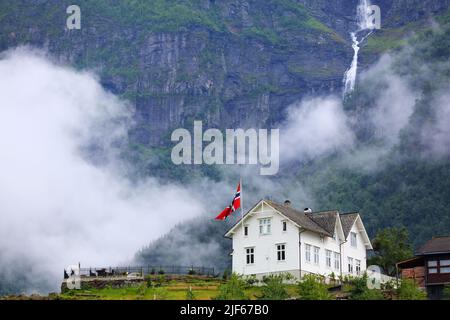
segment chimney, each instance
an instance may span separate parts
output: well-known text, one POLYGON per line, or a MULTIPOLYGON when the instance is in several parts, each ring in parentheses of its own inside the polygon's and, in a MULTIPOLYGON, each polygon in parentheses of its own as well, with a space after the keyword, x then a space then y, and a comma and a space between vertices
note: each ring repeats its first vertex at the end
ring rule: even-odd
POLYGON ((290 207, 291 205, 291 201, 289 200, 285 200, 284 203, 285 206, 290 207))
POLYGON ((304 213, 312 213, 312 209, 310 208, 304 208, 304 213))

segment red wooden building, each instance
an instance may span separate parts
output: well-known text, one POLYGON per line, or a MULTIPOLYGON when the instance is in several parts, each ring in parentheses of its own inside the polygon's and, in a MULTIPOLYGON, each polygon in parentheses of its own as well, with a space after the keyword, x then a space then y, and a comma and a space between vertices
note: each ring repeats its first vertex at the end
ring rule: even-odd
POLYGON ((441 299, 443 294, 443 289, 446 285, 450 285, 450 236, 444 236, 442 237, 435 237, 427 242, 419 248, 414 258, 397 263, 397 268, 401 274, 402 279, 413 279, 422 287, 426 288, 428 295, 430 299, 441 299))

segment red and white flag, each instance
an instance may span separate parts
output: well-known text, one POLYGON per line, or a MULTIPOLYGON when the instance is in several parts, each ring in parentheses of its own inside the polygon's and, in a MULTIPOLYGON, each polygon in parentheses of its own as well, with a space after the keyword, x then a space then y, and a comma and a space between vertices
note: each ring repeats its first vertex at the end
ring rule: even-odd
POLYGON ((239 182, 236 193, 232 201, 230 206, 226 207, 215 219, 216 220, 224 220, 234 212, 241 207, 241 189, 240 184, 239 182))

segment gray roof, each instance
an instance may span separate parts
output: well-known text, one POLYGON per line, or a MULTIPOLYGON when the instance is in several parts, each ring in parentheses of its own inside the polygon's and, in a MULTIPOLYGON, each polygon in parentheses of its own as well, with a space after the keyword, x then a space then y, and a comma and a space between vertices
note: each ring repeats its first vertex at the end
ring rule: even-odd
POLYGON ((446 253, 450 252, 450 236, 442 236, 440 237, 435 237, 428 241, 420 247, 417 251, 417 255, 424 255, 436 253, 446 253))
POLYGON ((359 214, 357 213, 348 213, 344 214, 340 214, 340 216, 342 227, 344 234, 346 240, 348 236, 352 227, 354 224, 359 214))
MULTIPOLYGON (((338 218, 339 216, 345 237, 346 239, 359 214, 357 213, 347 213, 341 214, 336 210, 323 211, 321 212, 306 213, 302 210, 298 210, 288 205, 281 204, 270 200, 261 199, 264 201, 276 210, 301 227, 307 230, 321 234, 326 236, 333 237, 335 230, 337 216, 338 218)), ((229 230, 227 233, 240 223, 240 218, 229 230)), ((253 209, 257 204, 245 214, 244 217, 253 210, 253 209)))
MULTIPOLYGON (((318 224, 315 220, 310 218, 309 215, 316 215, 314 214, 307 214, 302 211, 297 210, 289 206, 280 204, 269 200, 265 200, 268 204, 294 222, 305 229, 308 230, 332 237, 334 232, 334 225, 333 227, 333 231, 331 232, 326 229, 320 224, 318 224)), ((323 223, 323 225, 327 225, 330 223, 323 223)), ((322 221, 325 219, 317 219, 322 221)))
POLYGON ((337 210, 331 210, 333 211, 328 211, 313 213, 306 213, 307 217, 308 217, 325 230, 330 234, 333 235, 335 231, 336 221, 337 218, 339 214, 337 210))

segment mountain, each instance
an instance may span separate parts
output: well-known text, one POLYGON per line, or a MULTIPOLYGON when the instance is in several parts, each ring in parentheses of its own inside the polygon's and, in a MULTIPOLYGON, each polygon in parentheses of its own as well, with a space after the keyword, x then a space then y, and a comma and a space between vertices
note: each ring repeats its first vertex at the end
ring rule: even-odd
MULTIPOLYGON (((345 101, 345 109, 356 130, 358 147, 350 153, 338 152, 322 159, 304 162, 285 168, 279 180, 280 190, 273 190, 272 195, 283 201, 282 196, 290 193, 298 181, 313 196, 308 198, 297 197, 295 204, 299 207, 312 207, 317 211, 337 208, 343 212, 357 210, 363 215, 369 233, 372 237, 382 228, 396 226, 407 226, 412 243, 416 247, 433 236, 450 233, 450 216, 448 194, 450 189, 449 180, 450 171, 448 139, 433 146, 436 137, 427 135, 427 127, 436 125, 437 114, 441 112, 435 102, 444 94, 444 104, 448 106, 450 45, 449 12, 438 5, 431 5, 427 8, 436 10, 433 19, 420 19, 423 15, 411 15, 419 20, 407 20, 404 16, 400 19, 392 14, 392 27, 378 31, 369 38, 362 50, 361 65, 370 68, 384 52, 391 51, 392 60, 386 68, 392 67, 394 74, 410 84, 414 92, 413 110, 404 127, 398 132, 400 138, 393 142, 386 142, 377 136, 376 129, 368 125, 367 119, 373 118, 374 102, 391 84, 395 93, 382 102, 400 106, 412 97, 404 97, 401 91, 396 92, 396 82, 377 75, 367 76, 360 82, 352 96, 345 101), (362 162, 355 165, 347 165, 353 162, 362 162), (399 23, 404 18, 405 24, 399 23)), ((192 246, 183 241, 193 234, 198 235, 197 227, 200 221, 194 221, 190 224, 175 227, 169 234, 137 253, 136 260, 151 263, 169 262, 174 264, 192 246)), ((209 254, 209 258, 197 260, 223 268, 231 266, 223 263, 221 253, 231 250, 230 240, 219 238, 232 223, 220 225, 209 223, 202 235, 208 235, 208 240, 199 239, 191 245, 197 248, 204 244, 215 244, 216 249, 209 254)), ((386 110, 383 129, 388 131, 396 125, 397 115, 386 110)), ((438 136, 449 131, 440 126, 438 136)), ((450 120, 446 115, 444 122, 450 120)))
MULTIPOLYGON (((67 7, 74 3, 66 0, 5 0, 0 2, 0 51, 23 45, 44 49, 60 63, 95 71, 105 89, 132 102, 135 124, 128 134, 128 143, 121 156, 133 166, 132 178, 138 180, 151 175, 172 182, 189 183, 206 178, 210 181, 229 181, 235 178, 219 168, 207 166, 175 166, 170 161, 170 133, 177 127, 191 128, 195 119, 202 119, 205 127, 223 128, 282 127, 289 119, 289 107, 311 97, 335 95, 341 98, 343 77, 354 55, 349 33, 357 29, 356 10, 359 0, 270 0, 264 1, 222 0, 141 0, 80 0, 82 30, 66 30, 67 7)), ((354 148, 350 151, 337 148, 331 153, 318 157, 299 159, 284 165, 268 185, 276 188, 263 188, 260 180, 247 177, 251 181, 243 192, 248 204, 270 193, 273 197, 290 197, 297 206, 347 211, 360 210, 371 237, 382 227, 400 225, 408 227, 415 246, 434 235, 450 233, 449 191, 450 158, 442 144, 446 131, 440 126, 437 100, 446 98, 450 76, 448 69, 450 24, 449 0, 380 0, 371 2, 381 7, 382 28, 371 34, 361 46, 357 87, 354 93, 345 99, 343 107, 355 134, 354 148), (414 110, 398 133, 399 139, 388 142, 368 120, 373 118, 379 96, 397 83, 399 78, 414 90, 414 110), (391 55, 389 62, 390 70, 379 70, 379 60, 388 51, 391 55), (393 83, 378 76, 375 72, 392 73, 393 83), (371 163, 371 168, 361 168, 360 162, 371 163), (342 166, 358 159, 358 166, 342 166), (384 155, 372 163, 376 154, 384 155)), ((230 241, 221 237, 232 222, 218 224, 209 217, 199 217, 175 226, 169 233, 136 253, 136 262, 148 264, 206 264, 222 270, 229 266, 230 241)), ((390 132, 397 118, 386 110, 384 132, 390 132)), ((388 104, 396 99, 391 95, 388 104)))

